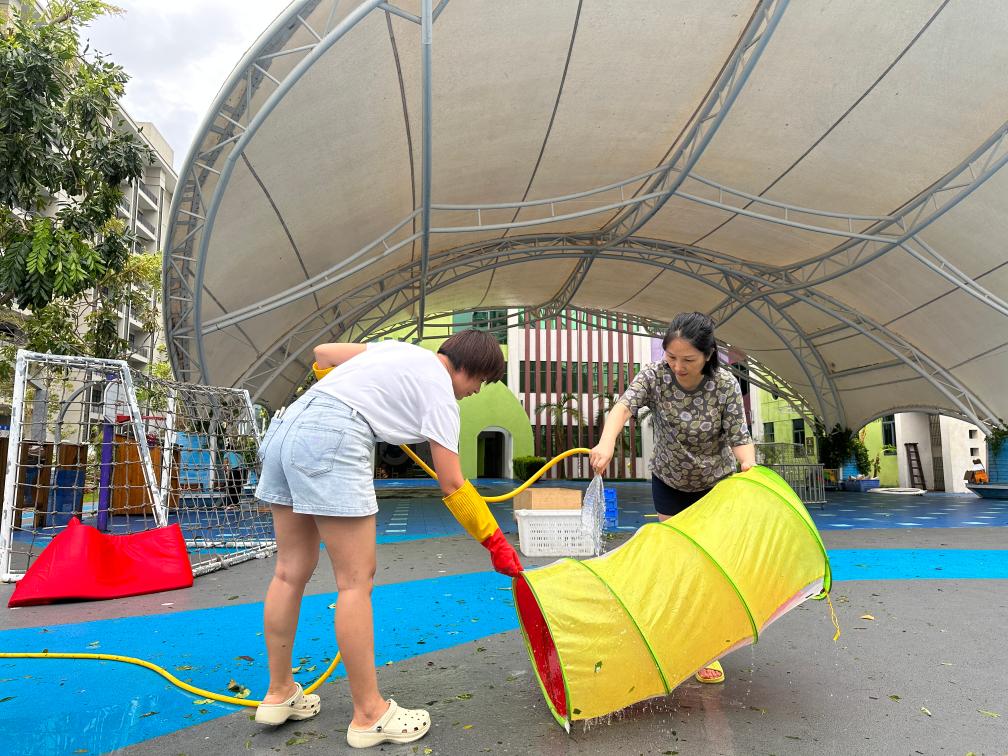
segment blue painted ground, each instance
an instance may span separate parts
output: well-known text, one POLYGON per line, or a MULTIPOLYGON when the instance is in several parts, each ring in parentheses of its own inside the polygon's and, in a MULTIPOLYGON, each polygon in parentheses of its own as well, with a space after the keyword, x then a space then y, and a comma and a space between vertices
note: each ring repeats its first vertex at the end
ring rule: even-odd
MULTIPOLYGON (((4 735, 0 748, 3 754, 102 753, 232 713, 236 707, 218 703, 193 704, 194 697, 174 687, 157 675, 134 665, 101 661, 0 659, 0 714, 4 735)), ((136 617, 0 632, 1 650, 106 653, 139 657, 160 665, 187 683, 227 695, 231 679, 259 694, 268 683, 262 627, 262 603, 254 603, 147 617, 136 617)), ((394 662, 515 628, 517 624, 508 578, 486 572, 383 586, 374 589, 377 663, 394 662)), ((307 686, 327 668, 334 651, 332 614, 335 593, 308 597, 304 600, 294 657, 303 670, 295 677, 307 686)))
MULTIPOLYGON (((0 662, 0 719, 4 726, 0 754, 102 753, 232 713, 234 707, 218 703, 194 704, 193 698, 147 670, 114 662, 4 660, 0 662), (39 701, 45 701, 45 716, 40 716, 39 701)), ((232 680, 251 689, 254 697, 266 687, 266 661, 261 634, 262 604, 256 603, 180 613, 0 632, 0 650, 103 652, 136 656, 155 662, 193 685, 225 693, 232 680)), ((430 579, 378 587, 375 591, 378 663, 394 662, 517 628, 507 579, 488 572, 430 579)), ((819 529, 905 528, 1008 526, 1008 501, 983 500, 971 495, 886 496, 877 494, 830 494, 830 505, 810 511, 819 529)), ((831 559, 835 580, 1008 578, 1008 551, 910 550, 832 550, 831 559)), ((378 541, 384 543, 457 535, 464 532, 439 501, 433 481, 379 482, 378 541)), ((298 678, 308 684, 328 666, 333 649, 331 604, 335 593, 305 599, 294 659, 304 659, 298 678)), ((653 520, 649 484, 617 483, 620 530, 632 531, 653 520)), ((491 506, 503 530, 515 533, 510 501, 491 506)), ((512 489, 513 481, 478 481, 478 489, 487 496, 512 489)), ((558 484, 584 488, 583 481, 558 484)))
MULTIPOLYGON (((0 660, 0 717, 4 724, 3 754, 102 753, 229 714, 236 708, 220 703, 193 704, 193 698, 147 670, 115 662, 44 660, 0 660), (40 716, 39 701, 45 701, 45 716, 40 716)), ((192 685, 226 694, 231 680, 251 689, 255 698, 267 685, 261 602, 146 617, 136 617, 0 632, 0 650, 112 653, 149 659, 192 685)), ((507 579, 488 571, 380 586, 375 589, 376 657, 379 664, 398 661, 518 628, 507 579)), ((830 551, 834 580, 1008 578, 1008 550, 850 550, 830 551)), ((331 608, 335 593, 305 598, 294 657, 301 670, 296 677, 305 684, 315 680, 328 665, 334 648, 331 608)))
MULTIPOLYGON (((862 493, 830 492, 830 502, 822 508, 810 507, 810 513, 819 530, 866 529, 911 529, 925 527, 1008 527, 1008 500, 981 499, 973 494, 952 494, 930 493, 924 496, 908 496, 862 493)), ((437 498, 434 481, 411 480, 407 481, 378 481, 381 498, 377 522, 378 542, 388 542, 407 537, 431 537, 462 534, 462 529, 437 498)), ((617 530, 634 531, 647 522, 655 522, 649 483, 611 483, 616 490, 619 510, 617 530)), ((510 502, 491 504, 491 509, 504 532, 517 533, 510 502)), ((477 481, 478 490, 486 496, 512 490, 514 481, 477 481)), ((582 480, 550 484, 583 489, 588 485, 582 480)))

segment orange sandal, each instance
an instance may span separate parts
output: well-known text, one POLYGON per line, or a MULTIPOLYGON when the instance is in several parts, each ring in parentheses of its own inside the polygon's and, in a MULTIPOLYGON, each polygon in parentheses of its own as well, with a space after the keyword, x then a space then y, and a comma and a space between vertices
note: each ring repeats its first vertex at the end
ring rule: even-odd
POLYGON ((706 684, 712 684, 723 683, 725 680, 725 674, 722 667, 719 662, 715 660, 703 668, 695 674, 695 678, 698 682, 706 684), (702 677, 700 673, 704 669, 711 669, 717 672, 717 676, 709 678, 702 677))

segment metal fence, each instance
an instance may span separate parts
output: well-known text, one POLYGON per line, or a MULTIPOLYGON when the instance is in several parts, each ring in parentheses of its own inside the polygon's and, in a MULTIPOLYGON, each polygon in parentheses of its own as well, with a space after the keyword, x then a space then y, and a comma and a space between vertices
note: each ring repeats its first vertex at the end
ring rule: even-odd
POLYGON ((822 505, 826 503, 825 489, 823 471, 823 465, 815 463, 768 464, 767 466, 781 476, 797 494, 804 504, 808 505, 813 504, 822 505))

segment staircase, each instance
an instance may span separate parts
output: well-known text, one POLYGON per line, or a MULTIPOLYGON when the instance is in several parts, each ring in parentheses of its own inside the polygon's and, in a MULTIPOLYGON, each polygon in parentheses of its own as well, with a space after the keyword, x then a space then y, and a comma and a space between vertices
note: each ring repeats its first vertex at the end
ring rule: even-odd
POLYGON ((921 489, 926 489, 926 486, 917 443, 905 443, 907 454, 908 468, 910 480, 910 486, 921 489))

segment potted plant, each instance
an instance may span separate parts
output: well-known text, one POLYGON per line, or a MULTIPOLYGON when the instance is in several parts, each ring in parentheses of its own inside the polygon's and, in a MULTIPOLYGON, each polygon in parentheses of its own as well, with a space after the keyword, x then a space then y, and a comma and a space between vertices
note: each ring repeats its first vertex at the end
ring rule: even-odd
POLYGON ((880 465, 879 457, 877 456, 874 465, 867 448, 864 443, 865 430, 863 428, 857 437, 852 438, 851 445, 852 454, 860 477, 844 481, 844 490, 851 491, 864 492, 880 486, 880 481, 877 476, 877 472, 880 465))

